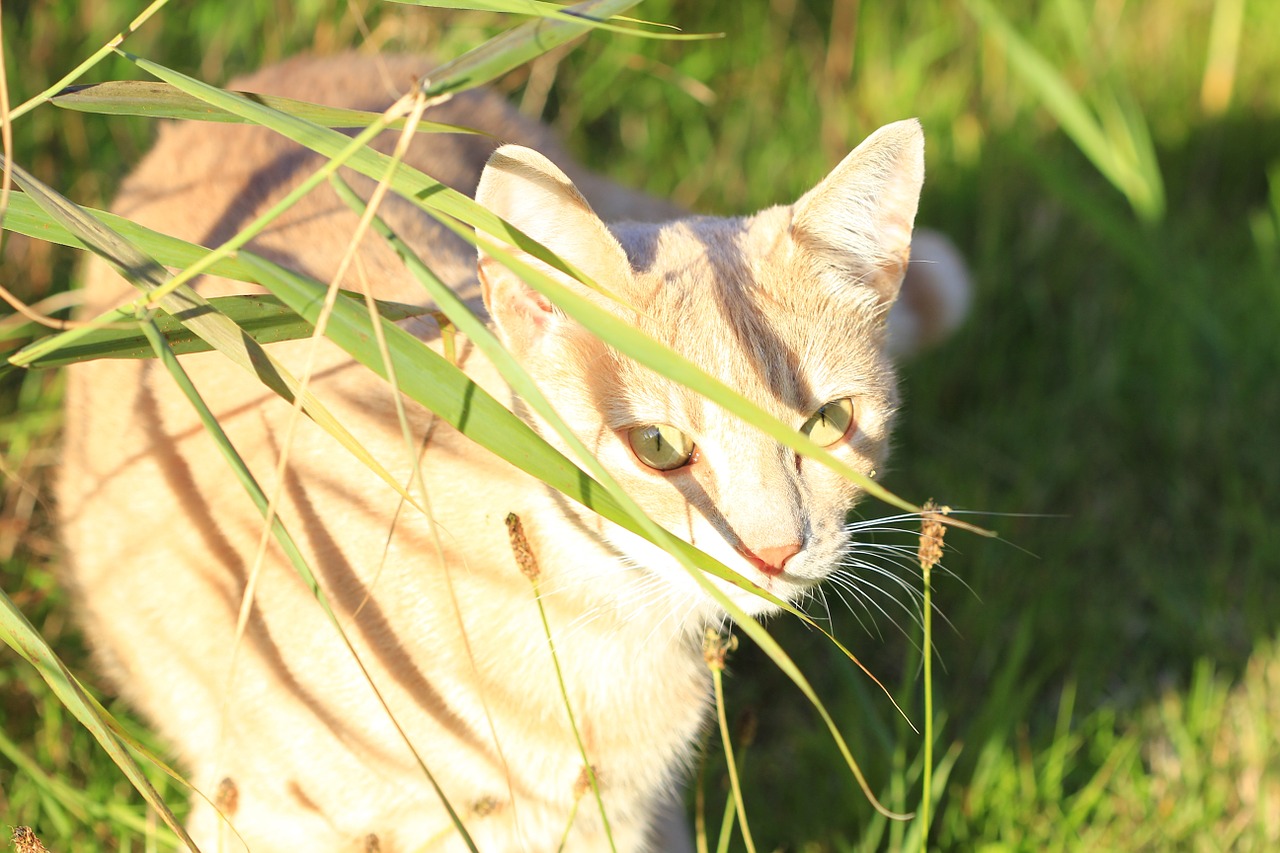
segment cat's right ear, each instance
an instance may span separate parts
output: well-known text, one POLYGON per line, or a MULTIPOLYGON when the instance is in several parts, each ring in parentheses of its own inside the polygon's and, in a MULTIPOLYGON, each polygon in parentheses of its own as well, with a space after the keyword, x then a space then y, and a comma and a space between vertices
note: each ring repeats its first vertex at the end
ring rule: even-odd
MULTIPOLYGON (((589 276, 609 293, 623 293, 631 269, 624 250, 565 174, 543 155, 518 145, 505 145, 493 153, 484 170, 475 194, 478 203, 589 276)), ((550 302, 499 261, 480 250, 479 273, 484 301, 505 345, 516 355, 525 354, 565 319, 550 302)), ((496 237, 501 248, 564 284, 589 293, 571 277, 532 257, 508 240, 496 237)))
POLYGON ((791 232, 800 243, 821 258, 824 268, 835 270, 847 284, 870 285, 884 306, 895 300, 910 254, 911 236, 924 176, 924 145, 921 127, 917 120, 904 120, 880 128, 848 155, 827 177, 795 204, 791 232))

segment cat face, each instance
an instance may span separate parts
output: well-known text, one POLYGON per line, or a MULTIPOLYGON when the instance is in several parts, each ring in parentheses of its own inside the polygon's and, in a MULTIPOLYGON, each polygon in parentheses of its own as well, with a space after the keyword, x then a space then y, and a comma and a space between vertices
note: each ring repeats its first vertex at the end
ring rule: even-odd
MULTIPOLYGON (((884 463, 896 396, 892 368, 885 354, 885 319, 905 267, 922 172, 922 145, 917 125, 906 122, 880 130, 799 202, 742 219, 693 218, 660 225, 603 225, 557 168, 527 149, 502 148, 493 156, 476 199, 589 275, 621 301, 592 298, 867 475, 884 463)), ((844 515, 860 495, 857 488, 819 463, 803 458, 704 398, 635 362, 585 331, 490 257, 481 257, 481 279, 487 305, 505 342, 539 381, 561 416, 654 520, 778 597, 792 601, 826 577, 845 549, 844 515)), ((675 560, 654 545, 584 512, 579 519, 596 530, 626 559, 663 579, 675 599, 691 602, 690 612, 708 619, 719 611, 675 560)), ((752 613, 766 612, 771 604, 717 580, 737 604, 752 613)))

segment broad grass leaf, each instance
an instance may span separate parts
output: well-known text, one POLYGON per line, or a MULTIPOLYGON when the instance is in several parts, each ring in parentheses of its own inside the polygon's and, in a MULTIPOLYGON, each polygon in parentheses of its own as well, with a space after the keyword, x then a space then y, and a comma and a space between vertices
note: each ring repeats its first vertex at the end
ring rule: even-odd
MULTIPOLYGON (((245 119, 231 112, 215 107, 168 84, 156 81, 113 81, 67 88, 53 96, 49 102, 65 109, 108 115, 127 115, 156 118, 243 123, 245 119)), ((234 92, 239 96, 262 104, 282 113, 295 116, 321 126, 333 128, 365 128, 383 118, 380 113, 324 106, 275 95, 243 92, 234 92)), ((415 132, 441 132, 485 135, 480 131, 457 125, 420 120, 415 126, 415 132)), ((403 128, 403 120, 395 120, 386 125, 392 130, 403 128)))
MULTIPOLYGON (((121 52, 123 56, 145 71, 197 98, 241 117, 247 121, 266 127, 322 155, 332 158, 348 153, 347 166, 378 182, 387 174, 391 157, 367 147, 349 153, 351 138, 335 130, 322 127, 182 74, 142 58, 121 52)), ((394 191, 418 204, 432 214, 446 214, 469 225, 503 237, 544 262, 593 286, 586 276, 461 193, 411 167, 401 165, 395 170, 390 186, 394 191)))
MULTIPOLYGON (((128 322, 134 313, 126 308, 110 312, 112 323, 92 330, 72 343, 32 358, 23 350, 11 356, 11 362, 32 369, 50 368, 101 358, 153 358, 155 353, 146 333, 134 322, 128 322)), ((210 298, 211 309, 227 317, 261 345, 310 337, 315 328, 276 298, 265 293, 210 298)), ((212 351, 214 347, 180 321, 167 314, 160 314, 153 318, 154 325, 176 354, 186 354, 212 351)), ((380 300, 377 305, 383 317, 396 321, 429 313, 427 308, 380 300)), ((342 298, 360 298, 358 294, 343 291, 342 298)))
MULTIPOLYGON (((125 239, 162 265, 169 267, 188 267, 209 253, 209 249, 170 236, 135 223, 124 217, 94 208, 80 207, 85 213, 125 239)), ((3 229, 49 242, 80 249, 90 248, 61 222, 24 193, 18 192, 12 195, 3 222, 3 229)), ((246 282, 252 281, 252 277, 245 267, 232 258, 218 259, 207 271, 211 274, 246 282)))

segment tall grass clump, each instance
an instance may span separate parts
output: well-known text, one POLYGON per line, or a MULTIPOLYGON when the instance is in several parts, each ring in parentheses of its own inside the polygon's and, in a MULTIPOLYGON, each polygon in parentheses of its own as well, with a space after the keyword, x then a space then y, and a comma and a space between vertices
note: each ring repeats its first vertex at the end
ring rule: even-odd
MULTIPOLYGON (((686 43, 606 33, 532 57, 491 80, 525 111, 552 123, 590 167, 694 210, 733 214, 795 199, 870 130, 890 120, 919 115, 928 136, 928 176, 919 221, 952 235, 969 260, 977 287, 971 323, 942 350, 903 367, 905 396, 889 487, 903 497, 932 494, 1003 538, 947 535, 948 556, 923 579, 915 559, 919 519, 880 520, 884 507, 868 501, 851 520, 874 566, 809 615, 883 681, 907 719, 813 625, 784 617, 728 657, 721 710, 738 777, 711 743, 702 768, 706 848, 743 849, 739 802, 756 849, 871 850, 1271 848, 1280 842, 1275 708, 1280 548, 1268 510, 1280 492, 1270 425, 1280 421, 1274 335, 1280 290, 1280 6, 1240 0, 1017 4, 985 0, 924 0, 910 4, 823 0, 692 5, 646 0, 626 14, 725 38, 686 43), (791 674, 771 664, 771 640, 803 674, 886 811, 918 814, 907 822, 880 815, 862 795, 820 711, 795 697, 791 674), (932 599, 925 607, 896 582, 932 599)), ((497 14, 374 2, 278 4, 249 0, 232 15, 215 3, 162 6, 120 45, 102 56, 76 82, 141 79, 149 62, 194 90, 300 50, 425 50, 449 60, 517 23, 497 14)), ((167 849, 176 839, 35 667, 13 655, 0 671, 0 813, 58 849, 167 849)), ((121 708, 98 692, 54 571, 59 557, 47 499, 58 456, 59 372, 14 370, 0 376, 0 586, 65 670, 38 645, 26 650, 89 709, 102 702, 121 728, 106 731, 135 755, 164 750, 121 708)), ((13 121, 10 161, 78 205, 102 209, 153 133, 154 118, 76 112, 36 100, 13 121)), ((10 105, 19 109, 108 42, 146 7, 114 1, 88 5, 59 1, 0 6, 10 105)), ((69 316, 77 250, 6 232, 0 283, 44 315, 69 316)), ((392 307, 333 297, 332 328, 387 332, 384 349, 397 349, 392 307)), ((110 224, 166 267, 187 268, 203 254, 110 224)), ((313 328, 283 297, 248 314, 289 336, 313 328)), ((45 331, 17 313, 0 317, 5 358, 45 331)), ((181 820, 185 789, 145 759, 139 770, 181 820)), ((216 262, 225 276, 280 275, 237 256, 216 262)), ((577 472, 581 459, 550 462, 547 474, 577 472)), ((599 500, 622 520, 626 509, 601 489, 599 500)), ((450 388, 446 366, 433 363, 432 383, 450 388)), ((240 324, 246 305, 217 306, 240 324)), ((130 345, 152 348, 139 326, 130 345)))

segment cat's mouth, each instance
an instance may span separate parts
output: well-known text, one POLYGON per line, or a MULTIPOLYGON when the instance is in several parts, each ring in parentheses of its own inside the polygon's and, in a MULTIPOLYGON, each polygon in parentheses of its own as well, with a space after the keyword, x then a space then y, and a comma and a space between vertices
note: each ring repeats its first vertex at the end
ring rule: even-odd
MULTIPOLYGON (((741 556, 749 562, 756 571, 739 569, 740 574, 759 589, 773 598, 789 604, 803 597, 827 578, 830 572, 815 568, 814 559, 805 559, 805 553, 800 553, 793 559, 788 559, 782 567, 767 562, 763 568, 751 556, 738 549, 741 556)), ((774 602, 741 588, 725 584, 724 591, 731 596, 735 603, 753 616, 759 616, 776 610, 778 606, 774 602)))

